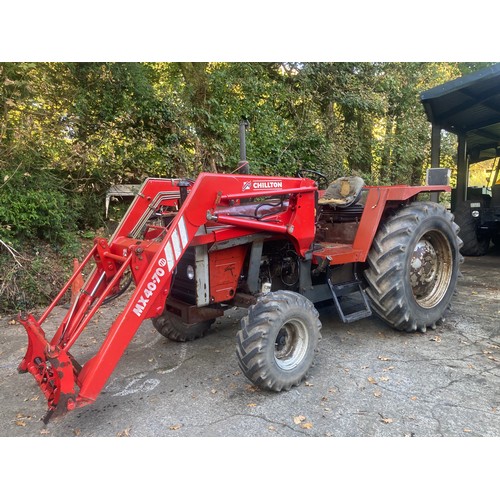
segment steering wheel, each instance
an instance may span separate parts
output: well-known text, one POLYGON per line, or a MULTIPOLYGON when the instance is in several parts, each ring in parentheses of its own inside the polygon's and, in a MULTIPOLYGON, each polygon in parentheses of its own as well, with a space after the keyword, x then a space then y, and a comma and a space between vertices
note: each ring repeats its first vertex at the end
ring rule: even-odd
POLYGON ((296 176, 303 178, 310 178, 317 183, 319 189, 326 189, 329 184, 329 179, 319 171, 307 169, 300 169, 296 171, 296 176))

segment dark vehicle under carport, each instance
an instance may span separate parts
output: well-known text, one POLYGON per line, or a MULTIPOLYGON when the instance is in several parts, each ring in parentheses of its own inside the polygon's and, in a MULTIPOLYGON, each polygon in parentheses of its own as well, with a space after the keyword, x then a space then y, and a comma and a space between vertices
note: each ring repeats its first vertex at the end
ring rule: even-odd
POLYGON ((451 209, 455 216, 455 220, 461 229, 460 236, 464 243, 461 251, 464 255, 477 256, 486 254, 492 241, 494 245, 500 246, 500 178, 499 171, 500 149, 500 64, 496 64, 438 86, 422 93, 421 98, 428 120, 432 123, 431 160, 431 167, 436 168, 440 167, 441 131, 443 130, 456 134, 458 139, 457 162, 457 185, 452 191, 451 209), (468 187, 469 165, 489 159, 495 159, 486 187, 468 187))

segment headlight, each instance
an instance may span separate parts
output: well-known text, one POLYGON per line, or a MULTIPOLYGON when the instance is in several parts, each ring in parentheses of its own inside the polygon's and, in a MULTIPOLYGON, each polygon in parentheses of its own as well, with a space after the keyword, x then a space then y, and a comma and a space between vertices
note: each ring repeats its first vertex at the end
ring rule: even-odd
POLYGON ((474 209, 471 213, 472 217, 476 217, 475 218, 479 217, 479 211, 475 210, 474 209))
POLYGON ((195 276, 195 272, 193 267, 192 265, 188 265, 186 269, 186 272, 188 279, 193 280, 195 276))

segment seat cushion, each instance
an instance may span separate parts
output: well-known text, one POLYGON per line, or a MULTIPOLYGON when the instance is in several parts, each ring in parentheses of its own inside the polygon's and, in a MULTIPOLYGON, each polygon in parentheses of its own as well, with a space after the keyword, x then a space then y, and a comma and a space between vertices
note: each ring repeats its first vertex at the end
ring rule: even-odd
POLYGON ((361 177, 353 176, 342 177, 332 182, 317 202, 321 205, 331 205, 339 207, 345 206, 349 206, 358 201, 365 183, 361 177))

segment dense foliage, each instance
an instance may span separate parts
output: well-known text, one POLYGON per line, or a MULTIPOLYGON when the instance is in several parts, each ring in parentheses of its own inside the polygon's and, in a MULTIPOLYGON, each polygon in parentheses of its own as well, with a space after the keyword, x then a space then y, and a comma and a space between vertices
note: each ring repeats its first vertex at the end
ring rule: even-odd
MULTIPOLYGON (((299 167, 320 170, 331 178, 353 172, 364 177, 368 183, 420 183, 425 169, 429 165, 430 128, 419 100, 420 92, 480 67, 471 63, 328 63, 324 62, 292 63, 14 63, 0 63, 0 260, 10 261, 16 248, 32 248, 42 242, 57 249, 66 250, 79 231, 94 230, 103 225, 105 192, 112 184, 139 183, 147 176, 195 176, 201 171, 231 172, 236 168, 239 158, 238 126, 243 115, 251 125, 247 135, 247 155, 254 173, 292 175, 299 167)), ((453 137, 443 151, 443 160, 450 162, 454 152, 453 137)))

